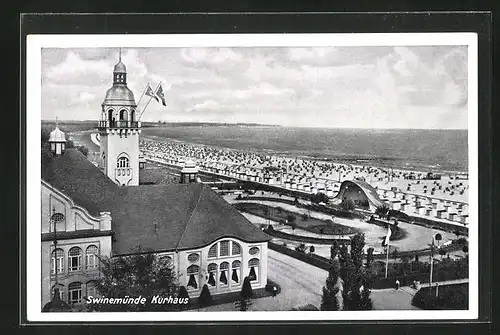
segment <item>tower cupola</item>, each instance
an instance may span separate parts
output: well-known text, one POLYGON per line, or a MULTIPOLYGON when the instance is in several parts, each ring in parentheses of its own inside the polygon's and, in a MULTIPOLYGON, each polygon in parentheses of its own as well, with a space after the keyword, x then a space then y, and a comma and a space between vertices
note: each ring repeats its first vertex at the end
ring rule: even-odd
POLYGON ((59 156, 63 154, 66 148, 66 136, 64 132, 60 130, 56 120, 56 127, 50 134, 49 141, 50 145, 50 149, 53 154, 59 156))
POLYGON ((120 48, 119 61, 114 67, 113 74, 113 84, 125 84, 126 86, 126 74, 127 76, 126 66, 122 63, 121 56, 121 50, 120 48))

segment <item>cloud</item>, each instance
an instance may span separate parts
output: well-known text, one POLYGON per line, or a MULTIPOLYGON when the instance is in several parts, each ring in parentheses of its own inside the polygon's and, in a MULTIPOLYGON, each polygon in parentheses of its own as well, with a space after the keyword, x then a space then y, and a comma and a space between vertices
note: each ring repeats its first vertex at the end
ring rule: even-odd
MULTIPOLYGON (((196 121, 277 123, 282 125, 344 127, 451 127, 467 127, 467 48, 459 46, 426 47, 351 47, 305 48, 128 48, 123 50, 122 57, 128 71, 128 85, 138 101, 148 82, 154 88, 162 81, 167 101, 167 108, 152 101, 144 115, 144 120, 196 121), (453 122, 446 122, 446 116, 453 118, 453 122)), ((106 91, 112 84, 112 71, 118 57, 118 50, 107 48, 88 49, 45 49, 42 54, 42 112, 44 117, 63 113, 72 119, 96 119, 100 117, 100 105, 106 91)), ((143 99, 139 108, 144 107, 147 100, 143 99)))
POLYGON ((81 92, 79 96, 79 100, 83 102, 84 101, 90 101, 96 98, 95 94, 93 94, 86 92, 81 92))

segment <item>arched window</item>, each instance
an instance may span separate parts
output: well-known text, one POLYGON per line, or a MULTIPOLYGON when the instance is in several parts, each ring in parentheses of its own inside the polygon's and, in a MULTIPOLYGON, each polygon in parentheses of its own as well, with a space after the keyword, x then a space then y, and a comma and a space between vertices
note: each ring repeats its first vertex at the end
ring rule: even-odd
POLYGON ((56 267, 57 264, 57 273, 64 273, 64 251, 61 249, 55 249, 52 253, 52 259, 51 264, 52 264, 51 269, 51 273, 55 275, 56 267))
POLYGON ((128 112, 126 110, 122 109, 121 111, 120 109, 120 121, 127 121, 128 117, 128 112))
POLYGON ((117 168, 128 168, 130 166, 129 159, 126 157, 119 157, 117 161, 117 168))
POLYGON ((73 304, 82 302, 82 284, 79 282, 73 282, 68 285, 68 303, 73 304))
MULTIPOLYGON (((59 289, 59 298, 64 301, 64 285, 60 284, 57 284, 57 288, 59 289)), ((51 300, 54 296, 56 286, 56 284, 52 286, 51 293, 51 300)))
POLYGON ((69 250, 68 257, 68 263, 69 271, 72 272, 81 270, 82 256, 82 250, 78 247, 74 247, 69 250))
POLYGON ((134 122, 135 120, 136 111, 134 110, 132 110, 131 113, 131 121, 134 122))
POLYGON ((208 258, 213 258, 217 257, 217 244, 214 244, 209 250, 208 254, 208 258))
POLYGON ((229 264, 228 262, 224 262, 220 264, 219 269, 220 270, 219 281, 220 286, 227 286, 228 284, 228 276, 229 264))
POLYGON ((250 281, 259 281, 259 259, 255 258, 251 258, 248 263, 248 267, 250 268, 249 277, 250 281))
POLYGON ((192 265, 187 268, 187 276, 188 281, 187 288, 190 289, 198 289, 198 281, 197 281, 199 274, 199 266, 195 265, 192 265))
POLYGON ((220 256, 229 256, 229 241, 223 241, 221 242, 220 243, 220 256))
POLYGON ((235 255, 240 255, 241 253, 241 248, 239 244, 233 241, 232 242, 232 253, 233 257, 235 255))
POLYGON ((88 281, 86 285, 86 294, 87 298, 89 296, 95 297, 98 296, 97 288, 96 285, 95 281, 88 281))
POLYGON ((112 127, 114 126, 113 121, 114 120, 113 115, 113 110, 111 109, 109 110, 108 111, 108 116, 109 126, 112 127))
POLYGON ((207 284, 212 287, 216 285, 217 268, 217 264, 213 263, 212 263, 207 266, 208 275, 208 279, 207 284))
POLYGON ((241 262, 237 260, 232 262, 232 272, 231 276, 232 284, 235 285, 239 284, 240 283, 241 273, 241 262))
POLYGON ((98 247, 94 245, 90 245, 86 250, 86 265, 87 269, 93 269, 97 268, 98 264, 98 257, 97 259, 98 253, 98 247))

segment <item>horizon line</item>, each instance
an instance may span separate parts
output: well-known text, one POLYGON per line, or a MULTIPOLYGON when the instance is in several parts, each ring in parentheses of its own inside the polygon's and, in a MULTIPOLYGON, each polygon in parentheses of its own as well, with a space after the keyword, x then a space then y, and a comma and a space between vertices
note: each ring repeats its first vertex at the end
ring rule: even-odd
MULTIPOLYGON (((330 129, 345 129, 376 130, 463 130, 468 131, 468 128, 412 128, 390 127, 385 128, 381 127, 363 127, 349 126, 345 127, 341 126, 327 126, 319 125, 321 126, 309 125, 290 125, 270 124, 266 124, 255 122, 235 122, 213 121, 165 121, 141 121, 141 123, 160 124, 211 124, 218 125, 216 124, 235 125, 246 125, 263 126, 272 127, 295 128, 307 128, 330 129)), ((68 123, 77 122, 82 123, 89 122, 97 122, 100 120, 64 120, 58 119, 57 121, 60 123, 68 123)), ((56 119, 41 119, 42 122, 56 122, 56 119)))

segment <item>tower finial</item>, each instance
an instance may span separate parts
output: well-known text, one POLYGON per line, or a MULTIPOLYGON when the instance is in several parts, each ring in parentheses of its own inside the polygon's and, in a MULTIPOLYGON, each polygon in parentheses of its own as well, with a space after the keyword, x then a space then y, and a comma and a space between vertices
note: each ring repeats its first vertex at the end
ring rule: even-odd
POLYGON ((120 46, 119 51, 119 60, 121 63, 121 55, 122 49, 120 46))
POLYGON ((56 116, 56 129, 58 126, 58 116, 56 116))

